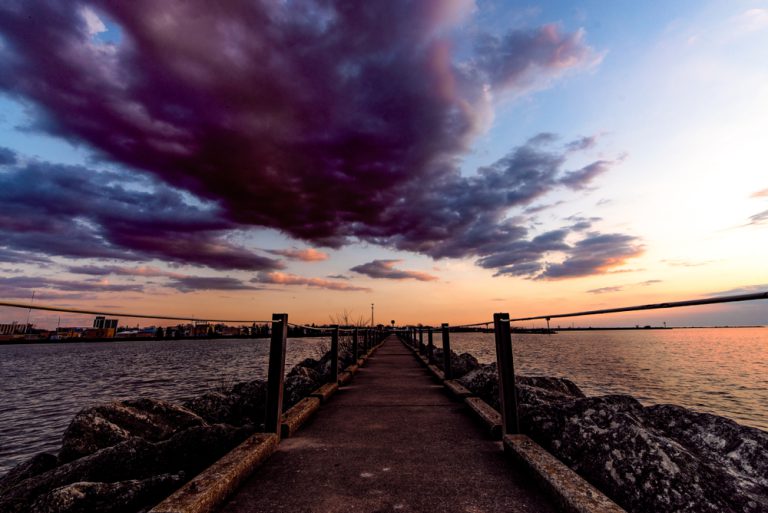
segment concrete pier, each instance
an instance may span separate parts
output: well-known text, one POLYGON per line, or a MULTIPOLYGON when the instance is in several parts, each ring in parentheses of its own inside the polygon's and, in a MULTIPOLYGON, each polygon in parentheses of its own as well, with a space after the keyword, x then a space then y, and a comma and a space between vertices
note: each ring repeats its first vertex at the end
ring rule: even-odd
POLYGON ((544 513, 556 511, 554 504, 529 477, 505 457, 500 442, 493 441, 487 431, 470 416, 465 405, 450 399, 443 389, 396 337, 391 336, 359 372, 349 386, 342 387, 293 437, 282 441, 277 450, 220 510, 226 513, 286 512, 340 513, 345 512, 539 512, 544 513))

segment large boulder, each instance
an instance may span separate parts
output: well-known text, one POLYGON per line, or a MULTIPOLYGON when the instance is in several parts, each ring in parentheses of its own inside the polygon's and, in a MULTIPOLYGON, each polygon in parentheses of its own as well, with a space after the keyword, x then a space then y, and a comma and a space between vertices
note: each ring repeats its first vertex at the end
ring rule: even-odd
POLYGON ((195 413, 181 406, 155 399, 141 398, 141 399, 121 401, 84 409, 76 415, 64 433, 59 458, 60 462, 65 463, 117 444, 133 437, 137 437, 151 441, 163 440, 182 430, 195 426, 205 425, 205 421, 195 413))
MULTIPOLYGON (((480 365, 475 357, 468 353, 458 354, 451 350, 451 366, 452 374, 454 379, 460 378, 475 369, 480 365)), ((444 352, 442 348, 433 348, 433 360, 436 366, 442 370, 445 370, 444 365, 444 352)))
MULTIPOLYGON (((194 476, 233 448, 253 432, 253 426, 236 427, 221 424, 210 426, 196 426, 177 433, 168 439, 160 442, 151 442, 139 437, 133 437, 114 446, 105 448, 89 455, 59 466, 48 471, 19 482, 0 497, 0 510, 4 513, 27 513, 38 499, 56 489, 81 482, 115 483, 120 481, 143 480, 164 474, 183 474, 187 476, 194 476)), ((148 493, 153 489, 147 487, 148 493)))
POLYGON ((28 479, 36 476, 55 468, 59 463, 57 456, 49 453, 39 453, 28 460, 14 467, 10 471, 0 478, 0 497, 7 490, 28 479))
MULTIPOLYGON (((719 447, 717 457, 697 443, 708 437, 702 432, 712 426, 708 423, 683 414, 678 410, 671 414, 667 408, 650 413, 631 396, 611 395, 606 396, 575 399, 530 407, 521 415, 521 428, 543 446, 631 513, 654 511, 660 513, 768 512, 768 494, 765 485, 765 474, 758 475, 760 466, 747 470, 746 459, 737 463, 729 462, 725 443, 710 441, 709 446, 719 447), (654 426, 670 424, 673 430, 669 432, 654 426), (685 418, 689 426, 681 428, 680 418, 685 418), (674 438, 674 432, 684 443, 674 438)), ((766 459, 766 440, 753 430, 727 421, 728 426, 718 432, 741 433, 747 440, 745 453, 757 458, 766 459)))
POLYGON ((224 423, 239 426, 250 424, 257 425, 263 423, 266 404, 266 397, 267 383, 261 379, 236 384, 228 390, 212 392, 195 397, 184 402, 183 406, 201 417, 208 423, 224 423))
POLYGON ((458 379, 458 382, 474 394, 482 399, 495 409, 500 410, 498 384, 498 376, 496 364, 482 364, 458 379))
POLYGON ((286 378, 284 382, 283 401, 283 409, 287 410, 309 395, 311 393, 318 388, 318 383, 302 375, 294 375, 286 378))
POLYGON ((38 497, 30 508, 29 513, 133 513, 141 509, 152 506, 160 501, 180 486, 184 478, 184 474, 165 474, 142 480, 131 480, 112 483, 94 482, 79 482, 57 488, 38 497))

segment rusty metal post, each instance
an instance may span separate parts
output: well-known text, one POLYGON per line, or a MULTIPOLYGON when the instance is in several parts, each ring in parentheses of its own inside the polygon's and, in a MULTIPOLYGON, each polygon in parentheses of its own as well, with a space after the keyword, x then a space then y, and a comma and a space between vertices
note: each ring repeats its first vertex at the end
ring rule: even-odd
POLYGON ((442 337, 443 359, 443 366, 444 376, 447 381, 453 378, 451 358, 451 352, 449 334, 449 326, 447 323, 443 323, 441 327, 442 329, 442 337))
POLYGON ((337 325, 332 326, 331 348, 330 352, 331 370, 331 374, 329 378, 329 382, 334 383, 338 383, 339 367, 339 326, 337 325))
POLYGON ((265 427, 265 432, 275 433, 280 437, 282 418, 282 408, 283 390, 288 318, 288 314, 273 314, 271 327, 272 331, 271 336, 268 370, 268 378, 266 404, 265 427))
POLYGON ((433 334, 433 330, 430 326, 428 329, 428 338, 427 353, 428 361, 433 364, 434 356, 434 351, 433 334))
POLYGON ((358 329, 356 326, 353 331, 353 336, 352 349, 355 362, 356 362, 359 357, 359 350, 358 333, 358 329))
POLYGON ((499 390, 500 401, 503 426, 503 435, 520 433, 517 407, 516 388, 509 314, 505 313, 495 313, 494 318, 494 323, 499 390))

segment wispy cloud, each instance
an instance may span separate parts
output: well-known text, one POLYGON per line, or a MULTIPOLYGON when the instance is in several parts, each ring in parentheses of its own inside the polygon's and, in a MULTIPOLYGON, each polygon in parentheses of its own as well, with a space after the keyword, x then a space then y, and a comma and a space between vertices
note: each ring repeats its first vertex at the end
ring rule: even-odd
POLYGON ((608 293, 619 292, 623 290, 623 286, 610 286, 606 287, 603 287, 589 290, 586 292, 593 294, 601 294, 608 293))
POLYGON ((749 196, 753 198, 768 197, 768 188, 757 191, 755 192, 749 196))
POLYGON ((305 277, 293 274, 281 272, 261 272, 249 281, 253 283, 258 283, 284 285, 297 285, 340 291, 370 291, 370 289, 349 284, 319 278, 305 277))
POLYGON ((420 281, 435 281, 439 277, 422 272, 398 269, 394 266, 403 260, 392 259, 390 260, 374 260, 370 262, 353 267, 349 270, 377 279, 407 280, 410 279, 420 281))
POLYGON ((292 259, 307 262, 323 261, 328 259, 329 257, 328 253, 312 248, 301 249, 291 248, 293 249, 273 250, 267 250, 269 253, 286 257, 292 259))

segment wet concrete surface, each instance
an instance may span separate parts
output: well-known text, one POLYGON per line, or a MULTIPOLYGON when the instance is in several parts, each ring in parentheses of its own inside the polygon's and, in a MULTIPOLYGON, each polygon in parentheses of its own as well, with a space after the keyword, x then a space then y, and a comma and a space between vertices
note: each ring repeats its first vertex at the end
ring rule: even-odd
POLYGON ((227 513, 284 512, 340 513, 345 512, 556 512, 553 504, 531 479, 504 457, 501 444, 490 439, 484 428, 472 418, 463 403, 453 401, 399 340, 391 336, 348 385, 343 387, 291 438, 282 441, 277 451, 244 485, 220 511, 227 513))

